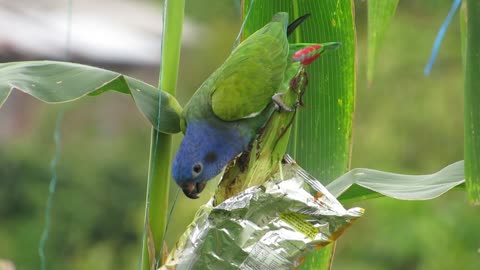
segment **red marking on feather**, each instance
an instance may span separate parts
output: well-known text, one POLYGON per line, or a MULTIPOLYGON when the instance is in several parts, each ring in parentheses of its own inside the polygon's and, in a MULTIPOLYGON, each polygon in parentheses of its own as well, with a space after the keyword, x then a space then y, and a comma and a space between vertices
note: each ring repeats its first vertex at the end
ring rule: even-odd
POLYGON ((293 58, 292 56, 293 61, 297 62, 301 62, 301 64, 305 66, 308 65, 314 61, 321 55, 316 52, 323 46, 319 45, 313 45, 302 49, 294 53, 293 58))
POLYGON ((310 57, 305 58, 301 63, 305 66, 309 65, 311 63, 317 59, 320 55, 318 54, 315 55, 310 57))

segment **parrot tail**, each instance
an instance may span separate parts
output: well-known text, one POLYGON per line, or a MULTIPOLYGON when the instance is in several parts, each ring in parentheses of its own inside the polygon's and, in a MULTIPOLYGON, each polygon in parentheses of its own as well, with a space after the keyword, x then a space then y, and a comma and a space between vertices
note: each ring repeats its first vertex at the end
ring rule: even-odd
POLYGON ((301 24, 311 15, 308 13, 307 13, 298 18, 288 25, 287 30, 287 36, 288 36, 301 24))
POLYGON ((327 51, 336 49, 341 46, 341 42, 329 42, 327 43, 317 44, 301 43, 290 46, 294 48, 297 46, 305 46, 295 52, 292 56, 292 62, 299 62, 303 65, 306 66, 314 61, 321 55, 327 51))

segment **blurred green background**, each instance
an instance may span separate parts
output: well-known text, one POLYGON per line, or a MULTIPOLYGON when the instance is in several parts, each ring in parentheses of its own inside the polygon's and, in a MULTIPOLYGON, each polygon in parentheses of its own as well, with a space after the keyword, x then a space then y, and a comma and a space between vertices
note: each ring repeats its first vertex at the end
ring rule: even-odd
MULTIPOLYGON (((65 107, 65 114, 61 129, 61 151, 58 188, 54 200, 50 235, 46 249, 48 269, 136 269, 141 248, 150 128, 128 96, 112 93, 93 98, 89 97, 68 105, 45 105, 24 94, 15 91, 0 110, 0 260, 11 260, 18 269, 39 269, 38 244, 43 227, 45 206, 51 174, 49 166, 54 151, 53 134, 57 112, 65 107)), ((449 29, 431 75, 426 78, 423 73, 437 31, 448 11, 451 1, 430 0, 426 1, 401 0, 382 47, 372 87, 366 85, 366 1, 355 1, 358 45, 358 77, 352 167, 364 167, 409 174, 431 173, 455 161, 463 159, 463 77, 461 64, 458 16, 449 29)), ((480 269, 480 209, 468 205, 464 192, 453 191, 435 200, 423 202, 407 202, 384 198, 354 204, 366 209, 365 216, 348 229, 338 242, 332 269, 480 269)), ((183 105, 196 88, 228 56, 240 25, 238 1, 204 1, 186 0, 186 17, 195 28, 196 34, 182 50, 178 98, 183 105)), ((169 228, 167 240, 171 247, 191 220, 196 210, 214 192, 211 184, 200 200, 190 201, 179 195, 169 228)), ((105 67, 129 74, 156 85, 158 66, 139 63, 124 64, 120 61, 94 61, 72 55, 71 60, 105 67)), ((0 60, 9 61, 42 58, 37 55, 13 54, 11 49, 0 46, 0 60)), ((90 9, 107 14, 110 9, 101 10, 92 2, 90 9)), ((149 3, 161 15, 161 7, 155 2, 149 3)), ((171 198, 175 198, 178 189, 172 184, 171 198)), ((77 13, 73 0, 73 22, 77 13)), ((0 10, 9 10, 0 4, 0 10)))

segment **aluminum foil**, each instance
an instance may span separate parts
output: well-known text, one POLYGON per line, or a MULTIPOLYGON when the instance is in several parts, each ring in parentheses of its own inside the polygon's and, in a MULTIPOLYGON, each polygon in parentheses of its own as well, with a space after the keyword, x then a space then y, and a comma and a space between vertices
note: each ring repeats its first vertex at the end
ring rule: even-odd
POLYGON ((174 249, 170 254, 165 265, 159 269, 176 269, 180 270, 193 269, 224 269, 269 270, 293 269, 299 265, 302 259, 307 253, 324 246, 335 240, 352 222, 363 214, 363 209, 357 208, 346 210, 326 188, 294 163, 284 165, 281 173, 263 185, 250 188, 214 207, 211 201, 199 210, 195 219, 181 238, 174 249))

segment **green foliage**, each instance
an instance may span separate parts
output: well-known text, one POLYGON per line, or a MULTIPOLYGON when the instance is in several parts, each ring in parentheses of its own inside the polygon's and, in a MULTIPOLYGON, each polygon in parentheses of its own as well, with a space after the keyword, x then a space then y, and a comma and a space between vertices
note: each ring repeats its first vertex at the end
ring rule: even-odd
MULTIPOLYGON (((374 83, 369 89, 364 75, 359 76, 355 123, 352 167, 364 167, 411 174, 424 174, 436 171, 440 168, 463 158, 463 102, 462 87, 463 75, 461 71, 459 33, 458 22, 454 21, 447 33, 432 73, 428 78, 423 75, 423 69, 431 50, 432 43, 452 1, 436 1, 428 4, 424 1, 400 1, 395 18, 387 32, 379 55, 374 83), (421 35, 411 29, 419 26, 421 35), (412 51, 412 40, 416 42, 412 51)), ((359 270, 386 269, 476 269, 478 265, 478 243, 480 237, 473 228, 480 226, 479 209, 466 206, 465 193, 453 191, 431 201, 413 202, 384 198, 354 203, 366 209, 365 216, 347 231, 338 242, 333 269, 355 269, 359 270)), ((366 50, 366 33, 359 32, 360 50, 366 50)), ((366 70, 366 56, 359 54, 359 70, 366 70)))
POLYGON ((2 105, 13 89, 18 89, 38 99, 48 103, 58 103, 76 100, 86 95, 94 96, 112 90, 127 94, 131 94, 139 109, 155 127, 159 127, 159 132, 170 133, 176 133, 180 131, 179 120, 180 106, 172 96, 138 80, 111 71, 83 65, 64 62, 44 61, 30 61, 28 62, 16 62, 0 64, 0 105, 2 105), (160 109, 158 105, 161 98, 160 109), (161 117, 157 118, 160 112, 161 117))
POLYGON ((408 175, 391 173, 367 169, 357 168, 352 170, 333 181, 327 187, 330 192, 342 202, 348 201, 353 202, 383 196, 381 195, 401 200, 428 200, 433 199, 443 194, 453 188, 464 183, 464 161, 459 161, 444 168, 436 173, 427 175, 408 175))
MULTIPOLYGON (((142 249, 142 269, 147 270, 156 268, 156 266, 162 263, 157 261, 164 246, 168 217, 169 201, 168 197, 171 180, 171 169, 172 139, 170 135, 166 134, 160 134, 154 125, 151 131, 150 152, 148 178, 145 211, 145 229, 142 249)), ((185 4, 185 0, 167 0, 164 2, 165 14, 163 29, 162 52, 161 67, 158 85, 160 89, 165 89, 170 95, 175 95, 176 91, 180 57, 181 40, 183 24, 185 4)), ((162 111, 157 111, 156 118, 162 119, 162 111)))
POLYGON ((464 93, 465 103, 465 143, 464 147, 465 155, 465 172, 467 187, 467 191, 470 201, 476 204, 480 204, 480 111, 478 107, 480 103, 480 30, 478 26, 480 25, 480 2, 472 0, 467 0, 466 11, 466 43, 465 66, 465 89, 464 93))
POLYGON ((368 49, 367 76, 367 80, 370 85, 373 80, 373 76, 375 69, 375 64, 378 60, 378 51, 379 51, 385 34, 388 29, 391 20, 395 12, 399 0, 368 0, 368 49))
MULTIPOLYGON (((335 53, 327 54, 307 68, 310 78, 307 92, 304 98, 307 107, 299 111, 292 130, 289 151, 299 164, 313 175, 325 183, 329 182, 348 169, 350 153, 350 142, 352 131, 352 117, 354 105, 355 81, 355 30, 352 11, 353 5, 352 1, 319 1, 289 0, 275 1, 257 0, 257 1, 243 1, 243 16, 245 17, 251 5, 254 5, 245 25, 244 37, 248 36, 270 20, 271 15, 279 11, 285 11, 289 13, 292 20, 306 13, 310 13, 311 17, 293 33, 290 39, 290 43, 313 42, 319 43, 328 42, 339 42, 343 44, 335 53)), ((306 259, 301 269, 327 269, 330 263, 333 247, 329 246, 323 249, 317 254, 306 259)))
MULTIPOLYGON (((141 224, 146 167, 147 131, 135 112, 122 95, 111 96, 107 92, 105 97, 78 104, 74 112, 67 115, 65 151, 62 155, 59 192, 53 215, 53 237, 47 248, 52 269, 63 269, 67 264, 72 269, 132 269, 136 267, 140 236, 143 228, 141 224)), ((385 47, 379 52, 375 86, 367 90, 363 76, 359 76, 360 90, 357 94, 355 145, 353 156, 353 167, 368 167, 405 173, 426 173, 462 158, 462 96, 458 93, 461 82, 458 41, 447 35, 436 69, 431 78, 423 78, 422 69, 438 26, 445 15, 445 6, 450 2, 428 1, 401 1, 396 18, 385 35, 385 47), (422 25, 422 36, 410 29, 422 25), (411 50, 411 40, 415 40, 415 52, 411 50)), ((430 202, 400 202, 387 198, 364 202, 360 205, 367 209, 366 216, 346 232, 338 245, 334 269, 475 269, 478 262, 478 209, 466 207, 461 193, 452 193, 430 202)), ((18 269, 38 269, 36 252, 49 176, 48 163, 44 154, 50 152, 51 127, 48 122, 52 115, 43 113, 46 107, 30 101, 24 112, 34 111, 36 116, 31 120, 20 118, 14 124, 28 128, 20 136, 0 142, 0 181, 2 188, 0 192, 0 257, 14 260, 18 269)), ((215 33, 208 36, 216 41, 186 52, 181 87, 192 89, 204 79, 199 74, 206 74, 230 51, 232 40, 223 40, 224 36, 233 37, 231 28, 238 29, 238 22, 205 8, 201 18, 208 18, 215 33), (217 28, 227 22, 229 27, 217 28)), ((193 213, 193 203, 182 199, 176 211, 183 214, 175 217, 168 236, 176 240, 193 213)), ((0 91, 0 103, 4 102, 9 91, 0 91)), ((365 70, 365 62, 360 53, 359 70, 365 70)), ((318 105, 307 100, 307 110, 318 105)), ((6 124, 0 128, 0 133, 10 130, 6 124)), ((10 108, 8 100, 0 113, 10 108)), ((360 50, 365 43, 360 33, 360 50)))

